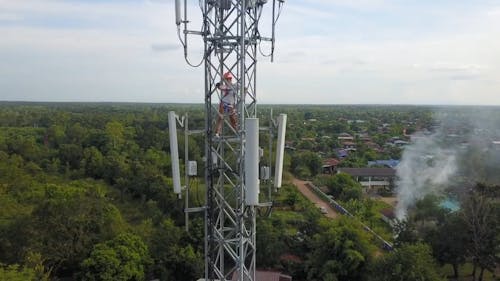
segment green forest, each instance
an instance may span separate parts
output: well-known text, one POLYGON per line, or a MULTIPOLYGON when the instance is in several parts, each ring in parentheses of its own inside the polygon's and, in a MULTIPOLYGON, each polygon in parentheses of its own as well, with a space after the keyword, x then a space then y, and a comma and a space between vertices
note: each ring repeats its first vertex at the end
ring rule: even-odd
MULTIPOLYGON (((2 102, 0 106, 0 281, 51 280, 163 280, 190 281, 204 277, 204 224, 202 214, 191 215, 189 233, 184 228, 184 202, 173 193, 167 112, 189 113, 190 128, 202 129, 204 122, 203 106, 187 104, 51 103, 18 103, 2 102)), ((382 221, 380 213, 388 205, 366 196, 361 185, 346 174, 324 174, 324 161, 337 155, 343 144, 337 137, 343 133, 353 135, 357 149, 339 163, 339 167, 365 167, 368 161, 380 159, 400 159, 405 148, 386 144, 421 130, 431 130, 439 125, 434 114, 437 108, 418 106, 265 106, 258 108, 262 124, 269 122, 270 111, 288 114, 287 142, 284 186, 273 194, 273 207, 270 214, 261 214, 257 220, 257 268, 283 272, 298 281, 378 281, 499 280, 500 242, 500 182, 496 155, 483 150, 464 152, 464 168, 454 185, 460 185, 460 211, 452 212, 439 206, 439 196, 427 196, 417 202, 406 220, 398 221, 392 226, 382 221), (352 215, 329 219, 291 183, 294 178, 309 180, 343 204, 352 215), (368 226, 394 245, 394 250, 385 249, 362 225, 368 226), (362 136, 370 134, 371 142, 364 141, 362 136), (493 165, 481 165, 486 160, 493 165)), ((189 158, 202 163, 204 138, 195 136, 189 139, 189 158)), ((200 183, 190 199, 195 206, 204 203, 204 186, 200 183)), ((199 182, 203 182, 203 169, 199 167, 199 182)), ((179 155, 184 155, 184 147, 180 145, 179 155)), ((179 143, 184 143, 183 135, 179 133, 179 143)), ((471 127, 463 127, 461 131, 470 132, 471 127)), ((394 190, 380 190, 389 193, 394 190)))

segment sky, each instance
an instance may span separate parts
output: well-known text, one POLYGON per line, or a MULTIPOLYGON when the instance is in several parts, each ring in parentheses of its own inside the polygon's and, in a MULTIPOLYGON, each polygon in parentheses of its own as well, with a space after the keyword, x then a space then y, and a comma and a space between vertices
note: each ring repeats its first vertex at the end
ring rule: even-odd
MULTIPOLYGON (((257 97, 260 104, 437 104, 462 105, 500 105, 500 0, 286 0, 276 29, 276 45, 274 62, 259 56, 257 75, 257 97)), ((33 101, 53 101, 177 103, 204 103, 203 68, 192 68, 186 64, 176 30, 173 0, 0 0, 0 100, 33 101)), ((188 57, 194 63, 202 58, 202 41, 199 36, 191 36, 189 40, 188 57)), ((201 19, 197 0, 188 0, 190 26, 195 30, 201 19)), ((269 29, 262 27, 264 35, 270 36, 269 29)), ((265 8, 270 9, 270 0, 265 8)), ((264 52, 269 46, 263 45, 264 52)))

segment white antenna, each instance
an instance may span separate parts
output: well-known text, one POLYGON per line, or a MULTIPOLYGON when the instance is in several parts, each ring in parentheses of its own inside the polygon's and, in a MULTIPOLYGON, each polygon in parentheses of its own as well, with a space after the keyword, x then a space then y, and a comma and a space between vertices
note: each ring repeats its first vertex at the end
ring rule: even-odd
POLYGON ((180 0, 175 0, 175 22, 178 27, 180 25, 182 21, 181 16, 181 7, 180 0))
POLYGON ((282 183, 283 161, 284 156, 285 138, 286 128, 287 114, 280 114, 278 118, 278 136, 276 156, 275 167, 275 174, 274 187, 279 188, 281 187, 282 183))
POLYGON ((245 157, 245 189, 246 193, 245 196, 246 206, 254 206, 258 205, 259 201, 259 188, 260 184, 259 179, 259 136, 259 118, 246 118, 246 134, 245 157))
POLYGON ((180 177, 179 160, 178 149, 177 136, 176 119, 176 115, 174 111, 170 111, 168 114, 169 131, 170 145, 171 164, 172 168, 172 172, 174 192, 180 196, 181 190, 180 177))

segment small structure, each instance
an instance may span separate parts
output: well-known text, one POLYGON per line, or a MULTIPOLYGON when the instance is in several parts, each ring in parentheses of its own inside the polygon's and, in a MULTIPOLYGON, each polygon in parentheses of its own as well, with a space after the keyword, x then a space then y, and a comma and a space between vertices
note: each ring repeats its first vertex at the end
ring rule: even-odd
POLYGON ((285 149, 295 151, 296 149, 294 145, 294 142, 290 141, 286 141, 285 144, 285 149))
POLYGON ((354 139, 355 138, 351 135, 347 133, 340 133, 337 139, 339 140, 348 141, 353 141, 354 139))
POLYGON ((365 143, 373 141, 372 140, 372 138, 366 133, 362 133, 358 134, 358 136, 359 140, 365 143))
POLYGON ((337 151, 337 156, 341 159, 346 158, 348 155, 349 154, 347 150, 343 149, 341 149, 337 151))
POLYGON ((493 140, 492 143, 491 142, 493 148, 499 150, 500 150, 500 140, 493 140))
MULTIPOLYGON (((304 262, 303 261, 299 256, 291 254, 284 254, 279 257, 280 262, 286 262, 295 263, 299 264, 304 262)), ((297 233, 297 236, 301 236, 303 235, 299 230, 297 233)), ((303 242, 303 237, 302 240, 303 242)))
POLYGON ((450 198, 448 198, 440 202, 439 206, 442 208, 447 210, 451 212, 458 212, 456 211, 460 210, 460 205, 457 201, 450 198))
POLYGON ((337 170, 337 168, 340 162, 340 160, 333 158, 328 158, 323 161, 322 170, 323 173, 328 174, 335 174, 337 170))
POLYGON ((401 147, 409 144, 409 142, 402 140, 395 140, 394 143, 395 146, 401 147))
POLYGON ((376 143, 372 141, 371 141, 363 143, 367 146, 365 147, 367 147, 374 150, 375 151, 379 152, 383 152, 383 149, 376 143))
POLYGON ((342 144, 343 149, 351 151, 356 151, 357 148, 356 143, 355 143, 351 141, 344 141, 342 144))

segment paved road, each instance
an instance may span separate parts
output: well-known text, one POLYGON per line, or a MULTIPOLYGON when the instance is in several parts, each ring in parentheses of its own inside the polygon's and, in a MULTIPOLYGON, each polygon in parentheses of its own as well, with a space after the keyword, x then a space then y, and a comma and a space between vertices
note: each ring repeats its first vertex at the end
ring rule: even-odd
POLYGON ((324 215, 330 218, 337 218, 339 215, 328 203, 324 201, 310 190, 306 185, 307 181, 304 181, 297 179, 294 178, 292 182, 298 189, 302 194, 317 206, 323 206, 327 211, 328 212, 324 215))

